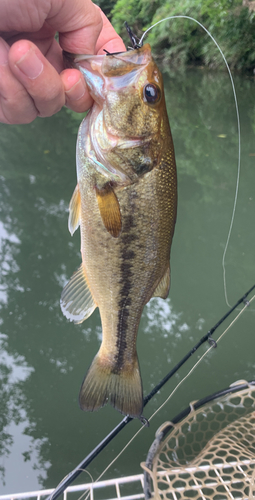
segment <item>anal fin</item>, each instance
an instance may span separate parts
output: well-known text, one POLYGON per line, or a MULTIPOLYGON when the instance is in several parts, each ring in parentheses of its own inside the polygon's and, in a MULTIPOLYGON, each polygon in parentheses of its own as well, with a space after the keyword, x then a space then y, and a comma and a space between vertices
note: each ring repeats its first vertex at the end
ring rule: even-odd
POLYGON ((79 188, 78 183, 77 185, 72 196, 69 206, 69 212, 68 227, 71 234, 72 235, 79 226, 81 224, 80 223, 81 201, 79 188))
POLYGON ((168 297, 170 286, 170 264, 158 285, 155 290, 152 296, 153 297, 159 297, 165 299, 168 297))
POLYGON ((88 286, 84 270, 83 264, 81 264, 77 271, 73 274, 71 278, 62 291, 60 303, 61 309, 64 315, 71 321, 78 324, 82 322, 90 316, 93 312, 97 306, 92 296, 88 286))
POLYGON ((113 237, 117 238, 120 233, 122 225, 121 214, 118 200, 114 191, 110 184, 106 184, 103 188, 100 189, 96 188, 96 193, 98 205, 101 217, 105 226, 107 230, 113 237))

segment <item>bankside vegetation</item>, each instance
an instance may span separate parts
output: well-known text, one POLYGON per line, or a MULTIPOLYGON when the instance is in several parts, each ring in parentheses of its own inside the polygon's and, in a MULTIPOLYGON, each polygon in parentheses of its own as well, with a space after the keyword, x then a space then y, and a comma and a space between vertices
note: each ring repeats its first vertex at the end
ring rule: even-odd
MULTIPOLYGON (((240 71, 255 71, 255 1, 241 0, 187 0, 181 2, 177 0, 128 0, 99 0, 100 5, 110 18, 115 28, 128 44, 124 26, 124 21, 128 22, 135 33, 139 36, 151 25, 168 16, 179 15, 191 16, 201 22, 218 42, 231 68, 240 71)), ((210 38, 198 24, 186 19, 167 20, 152 29, 147 38, 155 54, 164 60, 176 66, 183 66, 189 64, 197 64, 206 65, 212 68, 217 68, 223 64, 221 55, 210 38)))

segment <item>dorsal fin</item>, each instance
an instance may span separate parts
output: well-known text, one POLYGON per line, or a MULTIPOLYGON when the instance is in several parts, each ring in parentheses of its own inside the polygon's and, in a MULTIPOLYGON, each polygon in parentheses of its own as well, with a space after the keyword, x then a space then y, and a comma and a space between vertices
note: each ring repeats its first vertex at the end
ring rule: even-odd
POLYGON ((86 278, 84 270, 83 264, 81 264, 77 271, 73 274, 71 278, 64 288, 62 292, 60 303, 63 314, 71 321, 78 324, 82 322, 89 317, 97 306, 95 303, 90 291, 86 278))
POLYGON ((73 193, 69 206, 69 212, 68 227, 71 234, 72 235, 79 226, 80 224, 81 201, 80 193, 78 183, 73 193))
POLYGON ((98 205, 103 222, 108 232, 116 239, 119 235, 122 227, 121 214, 118 200, 114 191, 110 184, 106 184, 103 188, 100 189, 96 188, 96 193, 98 205))

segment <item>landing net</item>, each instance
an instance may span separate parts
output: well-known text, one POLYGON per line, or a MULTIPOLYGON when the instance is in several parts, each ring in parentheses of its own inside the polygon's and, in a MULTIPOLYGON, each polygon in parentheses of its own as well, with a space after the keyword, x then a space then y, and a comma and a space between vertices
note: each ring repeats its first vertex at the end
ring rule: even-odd
POLYGON ((141 464, 145 471, 145 499, 169 499, 173 500, 186 499, 204 500, 247 499, 255 499, 255 381, 249 382, 239 381, 226 390, 193 404, 181 414, 172 422, 167 422, 158 429, 155 439, 149 451, 146 463, 141 464))

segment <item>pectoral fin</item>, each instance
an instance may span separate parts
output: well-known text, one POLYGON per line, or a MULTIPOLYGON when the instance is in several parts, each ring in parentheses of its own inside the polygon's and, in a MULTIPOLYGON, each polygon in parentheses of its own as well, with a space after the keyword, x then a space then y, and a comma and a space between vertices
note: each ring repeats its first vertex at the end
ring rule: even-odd
POLYGON ((82 322, 89 317, 97 306, 95 303, 88 286, 84 270, 83 263, 81 265, 71 278, 64 288, 61 297, 60 303, 63 314, 71 321, 78 324, 82 322))
POLYGON ((165 299, 166 299, 169 293, 170 285, 170 267, 169 265, 163 277, 156 288, 153 294, 153 297, 159 297, 165 299))
POLYGON ((122 227, 121 214, 118 200, 113 189, 110 185, 111 184, 107 184, 101 189, 96 188, 96 193, 98 205, 103 222, 108 232, 116 239, 119 235, 122 227))
POLYGON ((80 223, 81 201, 79 188, 78 183, 77 185, 72 196, 69 206, 69 212, 68 227, 71 234, 72 235, 79 226, 81 224, 80 223))

